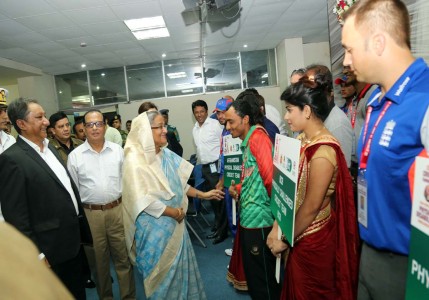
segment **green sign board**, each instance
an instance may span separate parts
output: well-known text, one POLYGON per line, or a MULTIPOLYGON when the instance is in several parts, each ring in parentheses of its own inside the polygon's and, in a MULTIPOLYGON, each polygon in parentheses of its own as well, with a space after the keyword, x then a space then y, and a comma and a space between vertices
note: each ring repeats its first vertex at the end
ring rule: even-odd
POLYGON ((289 242, 293 247, 294 235, 295 212, 296 192, 297 184, 300 149, 301 144, 298 140, 277 134, 275 142, 273 164, 274 162, 274 167, 273 182, 271 194, 271 209, 282 231, 289 242))
POLYGON ((228 188, 231 184, 232 179, 236 184, 240 182, 242 169, 242 153, 240 149, 240 146, 242 142, 240 138, 234 138, 230 135, 223 136, 223 143, 224 165, 224 186, 228 188))
POLYGON ((429 299, 429 256, 428 252, 429 246, 429 158, 416 157, 416 162, 413 195, 413 203, 411 221, 411 236, 407 278, 406 295, 406 300, 423 299, 429 299))

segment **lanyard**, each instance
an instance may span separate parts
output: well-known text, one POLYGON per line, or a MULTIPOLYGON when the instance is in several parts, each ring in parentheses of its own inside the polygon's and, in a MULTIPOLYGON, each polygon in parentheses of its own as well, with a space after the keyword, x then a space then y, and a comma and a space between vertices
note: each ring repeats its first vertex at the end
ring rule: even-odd
MULTIPOLYGON (((392 103, 390 100, 387 100, 374 125, 369 136, 368 140, 365 144, 364 142, 363 150, 361 154, 360 163, 360 169, 366 169, 369 155, 370 153, 370 148, 376 128, 377 128, 381 120, 392 103)), ((373 106, 368 106, 367 111, 364 128, 363 137, 363 141, 365 142, 368 129, 369 122, 371 114, 373 110, 373 106)))
POLYGON ((355 108, 353 104, 354 100, 352 100, 347 109, 347 116, 351 116, 351 125, 354 130, 356 118, 357 112, 357 108, 360 99, 358 98, 357 102, 356 103, 355 108))
POLYGON ((372 85, 371 84, 367 84, 361 91, 357 96, 356 105, 353 105, 353 101, 353 99, 349 105, 347 112, 347 116, 351 114, 351 125, 354 130, 357 113, 358 107, 360 101, 365 95, 372 85), (354 106, 355 109, 353 111, 353 106, 354 106))

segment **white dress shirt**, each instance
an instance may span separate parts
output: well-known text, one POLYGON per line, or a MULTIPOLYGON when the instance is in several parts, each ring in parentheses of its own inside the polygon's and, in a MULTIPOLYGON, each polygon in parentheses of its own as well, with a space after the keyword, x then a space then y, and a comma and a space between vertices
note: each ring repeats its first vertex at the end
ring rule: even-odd
POLYGON ((122 147, 109 141, 105 141, 102 149, 99 153, 92 149, 87 140, 69 154, 67 166, 72 178, 78 187, 82 202, 88 204, 99 204, 101 205, 109 203, 120 198, 122 194, 122 168, 124 157, 124 153, 122 147))
POLYGON ((43 151, 41 151, 40 147, 31 141, 20 135, 20 139, 21 138, 37 152, 41 157, 48 165, 58 178, 69 193, 73 202, 77 214, 79 214, 77 199, 71 184, 70 178, 68 175, 66 170, 63 165, 48 147, 49 141, 48 139, 44 139, 43 144, 43 151))
POLYGON ((1 130, 0 131, 0 154, 2 153, 12 145, 16 142, 15 138, 1 130))
POLYGON ((122 137, 119 131, 113 127, 107 126, 106 129, 105 136, 105 140, 108 141, 115 143, 121 146, 122 148, 122 144, 123 142, 122 137))
POLYGON ((207 164, 218 160, 220 154, 221 134, 224 126, 220 124, 218 120, 212 119, 208 117, 205 121, 200 127, 197 121, 193 129, 193 136, 197 151, 197 160, 198 164, 207 164))

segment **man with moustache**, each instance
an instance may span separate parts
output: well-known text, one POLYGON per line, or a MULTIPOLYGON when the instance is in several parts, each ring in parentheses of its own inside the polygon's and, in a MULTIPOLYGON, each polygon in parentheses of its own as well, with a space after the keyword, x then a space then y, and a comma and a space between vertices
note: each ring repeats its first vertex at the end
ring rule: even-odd
POLYGON ((48 143, 46 129, 50 124, 45 116, 45 112, 36 100, 29 100, 20 98, 11 103, 8 108, 8 114, 11 121, 18 134, 17 142, 0 155, 0 173, 3 177, 0 181, 0 195, 1 207, 5 221, 16 227, 19 231, 31 239, 38 248, 40 252, 39 258, 45 261, 76 299, 86 299, 84 283, 81 266, 81 243, 92 243, 92 240, 77 188, 71 179, 59 155, 53 146, 48 143))
POLYGON ((83 118, 81 117, 79 117, 79 118, 75 120, 75 124, 73 126, 73 131, 77 139, 82 140, 80 141, 85 141, 86 139, 85 133, 84 130, 83 118))
POLYGON ((81 140, 71 137, 70 123, 65 113, 61 112, 57 112, 50 116, 49 121, 53 134, 53 138, 49 141, 55 148, 58 152, 63 160, 66 165, 67 163, 68 155, 77 147, 83 143, 81 140))
MULTIPOLYGON (((197 164, 202 164, 202 175, 205 180, 204 186, 206 190, 214 189, 219 180, 218 162, 220 150, 220 140, 223 127, 218 121, 208 117, 208 107, 206 102, 202 100, 197 100, 192 103, 192 111, 196 120, 193 130, 193 137, 197 152, 197 164)), ((224 204, 224 200, 220 201, 210 201, 215 217, 215 221, 214 232, 206 237, 212 239, 214 245, 225 240, 227 236, 226 228, 224 228, 224 220, 222 214, 224 204)))
POLYGON ((135 299, 135 287, 133 271, 126 248, 122 214, 122 166, 124 155, 122 147, 112 142, 105 140, 105 125, 102 114, 99 110, 91 109, 84 116, 85 133, 87 138, 84 144, 77 148, 69 155, 68 164, 68 169, 78 188, 93 237, 93 244, 97 274, 97 291, 100 299, 113 299, 112 284, 110 274, 110 258, 113 261, 118 278, 121 299, 135 299))
MULTIPOLYGON (((224 137, 231 134, 224 126, 222 131, 220 140, 221 144, 220 149, 220 165, 219 169, 220 177, 219 181, 216 185, 216 188, 220 190, 224 190, 225 194, 224 204, 223 208, 221 212, 221 228, 217 230, 226 236, 228 224, 230 229, 233 236, 235 236, 236 226, 232 224, 232 197, 228 194, 228 189, 224 187, 224 157, 223 153, 224 137)), ((225 113, 228 107, 234 100, 226 98, 222 98, 217 101, 214 113, 216 113, 217 119, 220 125, 225 126, 225 113)), ((232 254, 232 249, 226 249, 225 252, 228 255, 232 254)))

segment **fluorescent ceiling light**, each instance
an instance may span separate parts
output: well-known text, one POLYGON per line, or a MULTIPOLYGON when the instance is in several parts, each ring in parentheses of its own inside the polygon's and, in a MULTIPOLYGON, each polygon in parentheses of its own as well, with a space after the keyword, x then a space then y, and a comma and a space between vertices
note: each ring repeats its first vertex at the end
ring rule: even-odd
POLYGON ((262 75, 261 78, 268 78, 268 73, 266 73, 262 75))
POLYGON ((124 22, 131 31, 145 30, 150 29, 166 27, 165 22, 162 16, 155 16, 157 17, 153 17, 136 19, 125 20, 124 22))
POLYGON ((125 20, 124 22, 138 40, 164 37, 168 37, 169 33, 164 20, 162 16, 157 16, 155 17, 136 19, 125 20))
POLYGON ((167 73, 167 76, 171 79, 182 78, 187 77, 187 76, 185 72, 177 72, 173 73, 167 73))
POLYGON ((179 83, 175 85, 179 87, 184 87, 189 86, 195 84, 193 83, 188 82, 186 83, 179 83))
POLYGON ((189 93, 193 92, 193 89, 186 89, 181 91, 183 93, 189 93))
POLYGON ((156 38, 167 37, 169 36, 169 33, 167 28, 160 28, 156 29, 146 30, 134 31, 132 32, 135 37, 139 40, 150 39, 156 38))

